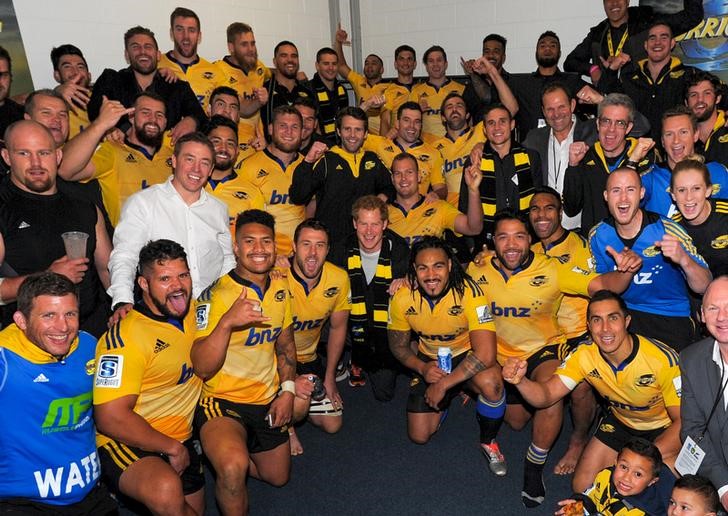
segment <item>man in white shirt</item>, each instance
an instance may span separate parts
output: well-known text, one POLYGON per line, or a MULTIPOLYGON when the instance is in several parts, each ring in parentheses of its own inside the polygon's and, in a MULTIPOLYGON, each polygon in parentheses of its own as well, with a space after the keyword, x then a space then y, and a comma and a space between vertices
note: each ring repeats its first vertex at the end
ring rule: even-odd
POLYGON ((721 276, 710 284, 704 294, 701 313, 710 336, 686 348, 680 355, 682 397, 681 402, 681 438, 683 442, 690 440, 694 446, 684 446, 675 464, 680 474, 695 473, 707 477, 718 490, 722 507, 728 510, 728 434, 724 431, 728 417, 728 393, 726 389, 726 378, 728 374, 728 276, 721 276), (693 466, 697 471, 680 467, 681 458, 685 455, 694 458, 693 466))
POLYGON ((173 174, 165 183, 154 185, 131 196, 123 206, 120 219, 114 235, 114 245, 109 264, 111 283, 108 293, 112 298, 114 311, 110 323, 115 323, 131 309, 134 301, 133 289, 139 251, 148 241, 164 238, 179 242, 187 253, 193 285, 193 294, 196 298, 206 287, 235 266, 228 220, 227 208, 222 202, 207 194, 203 189, 214 167, 214 150, 207 137, 199 133, 189 133, 177 141, 172 159, 173 174))
MULTIPOLYGON (((575 116, 576 101, 571 98, 565 86, 557 83, 553 83, 546 87, 542 94, 542 111, 547 125, 531 130, 523 143, 524 147, 532 149, 538 152, 541 158, 543 178, 543 184, 555 189, 559 194, 563 193, 564 174, 569 163, 569 147, 575 141, 582 141, 591 146, 597 139, 595 124, 588 122, 582 121, 575 116)), ((562 222, 563 227, 568 230, 579 228, 581 223, 581 214, 571 217, 564 215, 562 222)))

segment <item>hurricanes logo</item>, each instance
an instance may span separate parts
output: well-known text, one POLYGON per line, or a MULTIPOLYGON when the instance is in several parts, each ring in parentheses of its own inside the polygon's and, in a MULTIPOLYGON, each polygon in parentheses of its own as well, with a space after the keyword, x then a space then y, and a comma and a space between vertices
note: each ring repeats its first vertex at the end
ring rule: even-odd
POLYGON ((713 184, 712 186, 711 193, 712 191, 712 196, 716 196, 720 191, 721 189, 721 185, 719 184, 713 184))
POLYGON ((374 168, 375 166, 375 162, 371 161, 368 161, 364 163, 364 169, 366 170, 370 170, 374 168))
POLYGON ((339 288, 337 287, 333 287, 328 289, 323 293, 324 297, 329 298, 333 297, 338 294, 339 290, 339 288))
POLYGON ((248 199, 248 197, 249 197, 247 193, 240 191, 238 191, 234 193, 234 197, 238 198, 239 199, 248 199))
POLYGON ((262 76, 264 72, 262 68, 258 68, 256 72, 259 76, 262 76))
POLYGON ((208 80, 213 78, 214 77, 214 73, 210 72, 204 72, 203 75, 204 78, 208 80))
POLYGON ((170 157, 166 159, 165 164, 166 166, 171 168, 172 166, 172 161, 171 157, 170 157))
POLYGON ((418 156, 417 160, 418 159, 423 162, 426 162, 430 160, 431 158, 430 156, 426 154, 421 154, 423 155, 418 156))
POLYGON ((413 377, 410 383, 410 387, 413 387, 420 383, 420 379, 417 377, 413 377))
POLYGON ((722 235, 711 241, 711 247, 715 249, 723 249, 728 248, 728 235, 722 235))
POLYGON ((423 216, 426 217, 432 216, 436 211, 436 209, 434 208, 430 208, 424 212, 423 216))
POLYGON ((728 134, 725 135, 718 138, 719 143, 724 143, 728 142, 728 134))
POLYGON ((655 376, 652 374, 641 375, 636 381, 635 384, 640 387, 646 387, 652 385, 656 380, 655 376))
POLYGON ((95 359, 90 359, 92 360, 87 361, 85 365, 85 371, 87 375, 93 375, 95 370, 95 359))
POLYGON ((277 291, 274 297, 275 301, 280 302, 284 300, 285 298, 285 290, 281 290, 277 291))
POLYGON ((654 245, 644 249, 642 252, 643 256, 648 257, 652 257, 656 256, 660 254, 660 250, 655 246, 654 245))
POLYGON ((448 314, 452 316, 457 316, 463 313, 464 309, 460 305, 456 305, 454 306, 448 310, 448 314))
POLYGON ((614 433, 615 431, 615 427, 610 424, 606 423, 601 425, 600 425, 599 429, 603 432, 608 433, 614 433))
POLYGON ((529 282, 529 285, 536 287, 542 286, 546 284, 548 282, 548 278, 544 275, 540 275, 535 277, 529 282))

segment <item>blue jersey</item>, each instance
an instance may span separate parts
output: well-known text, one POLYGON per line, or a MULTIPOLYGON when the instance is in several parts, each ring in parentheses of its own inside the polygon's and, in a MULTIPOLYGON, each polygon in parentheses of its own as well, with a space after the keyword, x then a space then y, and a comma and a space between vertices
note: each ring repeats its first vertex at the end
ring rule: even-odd
POLYGON ((618 234, 611 216, 598 224, 589 232, 589 243, 595 262, 596 272, 601 274, 615 270, 615 262, 606 250, 607 245, 618 251, 627 246, 642 257, 643 265, 622 297, 630 309, 666 316, 685 317, 690 315, 690 308, 687 283, 679 266, 664 257, 655 243, 663 239, 665 234, 670 234, 679 239, 686 252, 700 265, 707 268, 705 261, 698 253, 686 231, 674 222, 651 212, 642 211, 643 219, 642 228, 636 238, 631 240, 622 239, 618 234))
POLYGON ((58 361, 30 342, 14 323, 0 333, 0 402, 4 415, 0 422, 0 499, 19 498, 52 505, 67 505, 79 502, 94 488, 99 477, 100 467, 96 451, 95 432, 92 415, 92 395, 94 374, 96 338, 80 331, 77 343, 63 361, 58 361))
MULTIPOLYGON (((645 194, 641 205, 644 209, 672 219, 678 211, 672 200, 670 193, 671 171, 666 167, 654 165, 651 170, 642 175, 642 183, 645 189, 645 194)), ((728 169, 723 165, 717 162, 710 162, 706 164, 713 185, 711 197, 715 199, 728 199, 728 169)))

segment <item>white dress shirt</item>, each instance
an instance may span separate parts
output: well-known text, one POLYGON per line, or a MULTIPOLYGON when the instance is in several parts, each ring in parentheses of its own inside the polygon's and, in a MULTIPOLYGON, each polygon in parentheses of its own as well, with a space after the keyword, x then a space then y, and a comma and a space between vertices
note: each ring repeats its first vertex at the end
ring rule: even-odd
MULTIPOLYGON (((565 171, 569 163, 569 150, 570 146, 574 141, 574 133, 576 122, 576 117, 572 115, 572 125, 568 135, 560 144, 554 136, 553 131, 550 129, 548 143, 548 186, 553 188, 563 195, 565 171)), ((562 226, 567 229, 575 229, 580 227, 581 223, 581 212, 574 217, 570 217, 564 214, 562 220, 562 226)))
POLYGON ((225 204, 202 190, 199 200, 188 206, 173 186, 170 178, 164 183, 155 185, 131 195, 123 205, 119 222, 113 240, 114 247, 110 257, 109 268, 111 276, 111 285, 108 292, 112 299, 112 306, 122 302, 133 303, 133 292, 139 253, 142 247, 151 240, 168 239, 181 244, 186 252, 193 285, 193 294, 195 298, 210 284, 235 266, 235 259, 232 250, 232 242, 228 221, 228 211, 225 204))
MULTIPOLYGON (((728 366, 723 359, 717 341, 714 344, 712 358, 716 365, 721 371, 721 381, 723 381, 723 397, 724 409, 728 411, 728 381, 723 380, 724 372, 728 372, 728 366)), ((728 485, 718 488, 718 495, 720 499, 728 490, 728 485)))

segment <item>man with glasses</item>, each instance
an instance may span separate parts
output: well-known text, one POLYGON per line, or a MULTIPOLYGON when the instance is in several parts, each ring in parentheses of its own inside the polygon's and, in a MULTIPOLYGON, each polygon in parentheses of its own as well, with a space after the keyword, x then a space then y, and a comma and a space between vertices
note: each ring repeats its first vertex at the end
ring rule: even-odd
POLYGON ((574 216, 582 212, 581 227, 582 234, 587 235, 590 228, 608 215, 607 209, 603 196, 609 174, 616 169, 624 166, 632 168, 641 173, 650 168, 654 161, 654 141, 649 138, 634 139, 626 136, 632 129, 635 117, 635 109, 632 100, 624 94, 615 93, 607 95, 599 104, 597 121, 598 140, 592 147, 583 142, 574 142, 569 148, 569 164, 565 173, 563 193, 564 211, 567 216, 574 216))

